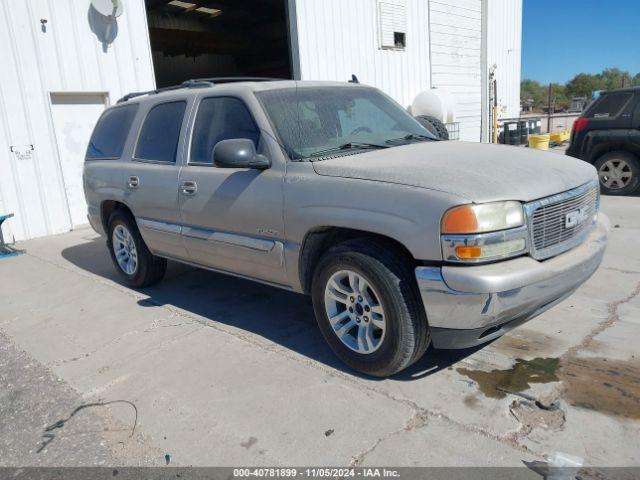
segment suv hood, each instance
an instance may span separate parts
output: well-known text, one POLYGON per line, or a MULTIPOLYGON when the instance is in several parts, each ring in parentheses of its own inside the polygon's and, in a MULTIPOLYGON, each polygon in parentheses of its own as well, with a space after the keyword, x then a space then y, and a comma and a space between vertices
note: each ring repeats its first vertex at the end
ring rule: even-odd
POLYGON ((501 200, 516 200, 527 202, 571 189, 598 178, 594 167, 587 163, 564 155, 509 146, 455 141, 424 142, 317 161, 312 163, 314 170, 320 175, 368 180, 425 188, 449 193, 477 203, 501 200))

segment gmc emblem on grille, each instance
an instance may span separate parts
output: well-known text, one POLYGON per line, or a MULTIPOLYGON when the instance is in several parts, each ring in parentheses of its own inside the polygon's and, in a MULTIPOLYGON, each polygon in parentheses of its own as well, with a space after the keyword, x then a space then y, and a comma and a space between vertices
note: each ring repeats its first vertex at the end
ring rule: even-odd
POLYGON ((588 216, 588 207, 581 207, 580 209, 567 213, 565 217, 565 228, 570 229, 575 227, 584 221, 588 216))

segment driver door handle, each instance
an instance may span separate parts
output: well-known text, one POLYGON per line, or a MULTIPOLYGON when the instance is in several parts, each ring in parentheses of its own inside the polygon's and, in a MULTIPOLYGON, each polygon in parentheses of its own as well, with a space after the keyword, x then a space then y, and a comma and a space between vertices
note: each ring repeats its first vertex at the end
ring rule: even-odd
POLYGON ((197 192, 197 183, 194 181, 183 181, 180 187, 180 190, 183 195, 194 196, 197 192))
POLYGON ((127 185, 130 189, 134 189, 138 187, 139 185, 139 178, 136 176, 131 176, 128 178, 127 185))

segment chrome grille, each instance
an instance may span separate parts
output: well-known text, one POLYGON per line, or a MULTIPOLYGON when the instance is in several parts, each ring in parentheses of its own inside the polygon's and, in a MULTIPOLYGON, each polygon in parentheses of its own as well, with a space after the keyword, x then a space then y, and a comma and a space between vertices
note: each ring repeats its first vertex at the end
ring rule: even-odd
POLYGON ((599 207, 599 186, 596 182, 584 185, 573 190, 549 197, 526 205, 528 219, 531 235, 531 255, 537 259, 545 259, 572 248, 583 241, 593 227, 595 216, 599 207))

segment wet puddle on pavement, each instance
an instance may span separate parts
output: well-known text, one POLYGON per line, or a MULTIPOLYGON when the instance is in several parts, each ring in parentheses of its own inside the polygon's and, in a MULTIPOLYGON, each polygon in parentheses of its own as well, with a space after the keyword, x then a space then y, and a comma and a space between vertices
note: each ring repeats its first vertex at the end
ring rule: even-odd
POLYGON ((521 392, 526 390, 534 383, 546 383, 560 381, 556 373, 560 362, 558 358, 542 358, 538 357, 531 360, 525 360, 518 358, 515 363, 511 368, 503 370, 492 370, 488 372, 480 370, 472 370, 464 368, 457 368, 457 372, 468 377, 476 382, 481 392, 488 397, 495 398, 503 398, 507 395, 503 390, 511 392, 521 392))
POLYGON ((562 367, 559 373, 562 381, 566 388, 565 398, 572 405, 601 412, 634 419, 640 419, 640 361, 631 362, 595 357, 588 358, 573 358, 562 361, 562 367))
POLYGON ((502 370, 498 369, 488 371, 457 368, 457 372, 475 381, 480 391, 486 396, 492 398, 505 398, 508 392, 518 393, 526 391, 533 384, 539 383, 562 382, 564 386, 564 398, 570 405, 628 418, 640 419, 640 364, 639 360, 625 361, 596 357, 546 358, 538 357, 531 360, 517 359, 511 368, 502 370))

